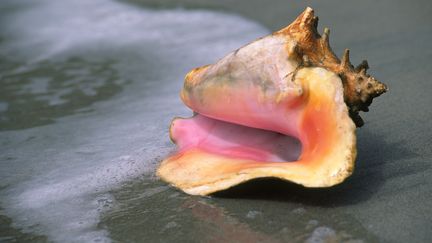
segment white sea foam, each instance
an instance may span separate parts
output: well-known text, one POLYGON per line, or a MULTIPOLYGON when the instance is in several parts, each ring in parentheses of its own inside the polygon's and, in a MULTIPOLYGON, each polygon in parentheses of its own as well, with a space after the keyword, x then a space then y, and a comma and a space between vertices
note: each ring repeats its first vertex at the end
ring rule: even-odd
MULTIPOLYGON (((13 221, 14 226, 24 231, 47 235, 50 240, 64 242, 110 241, 108 231, 97 227, 101 213, 115 206, 115 200, 108 191, 121 187, 121 183, 144 176, 151 175, 160 159, 173 149, 168 139, 167 127, 172 116, 188 114, 176 96, 182 83, 182 78, 187 70, 194 66, 212 62, 227 52, 267 33, 263 27, 237 16, 216 12, 197 10, 147 10, 107 0, 73 0, 67 1, 37 1, 22 5, 26 9, 17 11, 4 18, 8 21, 3 30, 11 38, 1 44, 0 52, 20 60, 28 60, 32 63, 76 56, 87 58, 112 59, 116 61, 114 67, 122 79, 132 80, 123 92, 109 100, 92 105, 90 113, 77 114, 59 119, 53 124, 24 130, 10 131, 0 133, 2 159, 0 173, 0 184, 6 187, 0 192, 1 208, 13 221)), ((46 87, 39 85, 29 87, 36 92, 43 92, 46 87)))

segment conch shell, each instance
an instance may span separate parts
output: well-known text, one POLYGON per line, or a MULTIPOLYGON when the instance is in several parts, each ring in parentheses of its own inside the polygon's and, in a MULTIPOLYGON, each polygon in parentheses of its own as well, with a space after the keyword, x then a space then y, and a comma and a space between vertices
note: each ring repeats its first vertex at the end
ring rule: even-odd
POLYGON ((294 22, 285 28, 270 35, 259 39, 229 54, 214 64, 194 69, 187 74, 181 96, 184 103, 194 111, 195 115, 188 119, 178 118, 174 119, 170 128, 170 137, 179 147, 177 153, 164 160, 157 171, 158 176, 189 194, 198 195, 205 195, 228 188, 255 178, 274 177, 293 182, 308 187, 328 187, 339 183, 352 174, 356 155, 356 126, 362 126, 363 122, 359 115, 359 111, 367 111, 373 99, 386 91, 387 87, 366 73, 368 66, 366 60, 355 68, 350 64, 348 49, 340 61, 329 46, 329 29, 325 29, 321 36, 317 30, 318 19, 311 8, 307 8, 294 22))

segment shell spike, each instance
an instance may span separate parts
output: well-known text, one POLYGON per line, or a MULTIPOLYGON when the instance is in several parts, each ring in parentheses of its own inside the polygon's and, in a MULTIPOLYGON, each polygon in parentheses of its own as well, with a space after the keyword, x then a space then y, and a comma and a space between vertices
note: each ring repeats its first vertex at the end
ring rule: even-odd
POLYGON ((355 70, 358 72, 359 72, 363 69, 368 70, 369 68, 369 66, 367 60, 363 60, 360 64, 356 66, 355 70))
POLYGON ((345 50, 342 57, 341 64, 340 64, 342 68, 347 68, 351 66, 352 66, 350 62, 349 53, 349 49, 345 49, 345 50))
POLYGON ((280 31, 280 32, 285 30, 289 28, 298 28, 302 30, 307 30, 311 31, 315 30, 318 24, 318 19, 319 18, 314 15, 314 11, 311 7, 307 7, 293 22, 290 26, 288 26, 280 31))
POLYGON ((324 28, 323 35, 321 37, 321 42, 323 46, 329 47, 329 36, 330 32, 329 28, 325 27, 327 28, 324 28))

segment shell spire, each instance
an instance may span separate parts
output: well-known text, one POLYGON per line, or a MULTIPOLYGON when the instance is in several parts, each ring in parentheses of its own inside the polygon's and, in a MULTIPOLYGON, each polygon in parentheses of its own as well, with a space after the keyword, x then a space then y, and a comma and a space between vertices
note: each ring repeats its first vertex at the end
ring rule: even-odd
POLYGON ((387 86, 365 72, 369 67, 366 59, 356 67, 351 64, 349 56, 349 49, 345 50, 341 60, 333 52, 329 44, 329 29, 325 28, 322 35, 319 34, 317 29, 318 23, 318 17, 315 16, 313 8, 307 7, 301 15, 291 24, 282 30, 275 32, 276 36, 278 34, 288 35, 297 41, 296 53, 300 60, 304 60, 307 55, 308 66, 322 67, 338 74, 343 82, 344 90, 344 99, 349 109, 350 116, 358 127, 362 126, 364 123, 359 114, 360 111, 368 111, 368 107, 372 102, 373 98, 377 97, 384 93, 388 90, 387 86))

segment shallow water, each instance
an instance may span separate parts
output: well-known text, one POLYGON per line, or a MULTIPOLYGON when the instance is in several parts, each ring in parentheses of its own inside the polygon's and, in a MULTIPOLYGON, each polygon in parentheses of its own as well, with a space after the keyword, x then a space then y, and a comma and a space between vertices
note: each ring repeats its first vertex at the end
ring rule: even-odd
MULTIPOLYGON (((294 185, 272 180, 262 180, 250 183, 212 197, 191 197, 168 186, 153 175, 159 161, 175 149, 168 137, 168 126, 173 116, 190 116, 178 97, 185 73, 194 67, 213 62, 228 52, 271 31, 250 19, 219 11, 175 8, 179 4, 167 4, 171 9, 163 10, 106 0, 82 0, 52 1, 10 0, 0 3, 0 242, 165 242, 169 241, 202 242, 320 242, 330 241, 371 242, 399 241, 424 242, 431 237, 431 171, 426 152, 430 150, 430 129, 421 131, 413 128, 429 122, 426 109, 420 115, 409 113, 415 103, 430 104, 429 86, 430 66, 426 60, 432 54, 426 47, 432 32, 422 25, 415 29, 410 21, 425 20, 430 7, 418 4, 392 5, 385 2, 373 9, 361 10, 372 6, 362 2, 356 7, 336 3, 342 11, 334 11, 335 0, 328 4, 315 3, 324 22, 333 20, 335 51, 347 46, 364 51, 353 58, 371 57, 377 74, 391 86, 391 95, 380 98, 367 120, 371 124, 358 132, 359 155, 356 173, 341 186, 325 190, 306 190, 294 185), (383 12, 387 16, 372 26, 360 16, 367 14, 378 16, 383 12), (403 43, 412 43, 414 33, 418 37, 408 49, 403 43), (406 98, 403 93, 412 92, 417 98, 406 98), (409 135, 402 135, 407 128, 404 124, 411 124, 409 135), (423 64, 419 70, 414 67, 414 61, 423 64), (388 22, 399 28, 382 27, 388 22), (395 35, 401 30, 411 35, 395 35), (404 86, 408 79, 414 85, 404 86), (351 10, 351 19, 345 16, 351 10), (393 24, 399 18, 401 23, 393 24)), ((270 14, 261 14, 256 18, 266 23, 275 23, 276 15, 286 24, 298 13, 294 3, 289 15, 282 11, 283 1, 275 1, 270 14)), ((257 1, 251 1, 250 6, 234 7, 247 15, 256 11, 257 1)), ((212 7, 224 2, 203 4, 190 0, 186 6, 212 7)))

